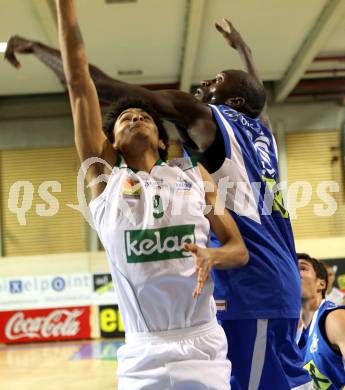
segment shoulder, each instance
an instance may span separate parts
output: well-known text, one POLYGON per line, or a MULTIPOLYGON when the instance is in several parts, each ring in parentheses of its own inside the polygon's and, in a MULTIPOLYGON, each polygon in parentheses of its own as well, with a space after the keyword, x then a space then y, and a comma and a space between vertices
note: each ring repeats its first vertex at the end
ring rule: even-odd
POLYGON ((337 307, 328 309, 325 313, 325 322, 324 326, 325 332, 330 343, 333 344, 338 345, 340 342, 345 340, 345 306, 341 306, 337 307))
POLYGON ((326 311, 325 316, 326 316, 325 320, 326 324, 329 323, 336 325, 335 326, 340 325, 338 324, 344 325, 344 333, 345 331, 345 306, 340 306, 332 308, 331 308, 326 311))
POLYGON ((168 162, 168 166, 173 167, 177 167, 183 171, 186 171, 198 167, 198 164, 196 158, 192 157, 183 157, 179 158, 176 158, 168 162))

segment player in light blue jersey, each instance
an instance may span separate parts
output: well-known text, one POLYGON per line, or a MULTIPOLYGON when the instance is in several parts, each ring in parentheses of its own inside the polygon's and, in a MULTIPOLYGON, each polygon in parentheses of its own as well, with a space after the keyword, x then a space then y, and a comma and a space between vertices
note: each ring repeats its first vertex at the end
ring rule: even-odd
MULTIPOLYGON (((228 337, 230 359, 233 363, 234 389, 286 390, 296 388, 303 390, 311 387, 310 377, 303 368, 302 356, 294 341, 296 333, 301 302, 299 273, 290 219, 277 186, 279 179, 277 150, 273 136, 269 130, 267 118, 262 116, 266 103, 266 93, 254 64, 250 50, 232 24, 228 21, 226 29, 217 24, 217 29, 223 34, 231 46, 238 50, 245 64, 247 72, 240 70, 227 70, 219 72, 213 79, 203 81, 196 96, 177 90, 151 91, 137 85, 129 84, 112 78, 93 66, 88 67, 101 100, 111 101, 126 95, 140 97, 149 102, 162 117, 175 123, 178 128, 186 149, 202 163, 217 181, 225 203, 239 227, 250 254, 249 263, 239 271, 217 271, 214 275, 216 287, 216 297, 219 301, 219 319, 228 337)), ((19 66, 15 53, 32 53, 48 66, 64 81, 59 52, 45 45, 14 36, 9 42, 5 56, 14 66, 19 66)))
POLYGON ((343 388, 345 385, 345 306, 337 306, 333 303, 325 299, 325 293, 327 289, 327 271, 323 265, 315 259, 305 254, 299 254, 299 263, 302 285, 302 320, 303 326, 299 334, 298 343, 303 352, 305 368, 309 371, 313 381, 315 389, 326 390, 334 390, 343 388))

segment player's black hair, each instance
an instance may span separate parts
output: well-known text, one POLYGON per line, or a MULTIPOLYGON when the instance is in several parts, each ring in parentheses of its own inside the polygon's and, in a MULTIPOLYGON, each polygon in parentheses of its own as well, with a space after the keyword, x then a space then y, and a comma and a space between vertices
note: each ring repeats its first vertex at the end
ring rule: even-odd
POLYGON ((297 259, 306 261, 311 264, 315 272, 317 278, 325 281, 325 287, 322 291, 322 298, 325 298, 325 295, 327 290, 328 284, 328 276, 327 271, 325 267, 321 262, 316 259, 305 253, 297 253, 297 259))
POLYGON ((297 258, 301 260, 310 260, 311 258, 312 257, 308 254, 304 253, 297 253, 297 258))
POLYGON ((162 140, 166 147, 166 149, 159 149, 159 153, 161 160, 166 161, 168 154, 169 139, 168 134, 163 122, 158 114, 154 109, 150 103, 142 99, 129 97, 124 97, 114 102, 110 107, 105 117, 103 128, 103 130, 110 142, 113 144, 115 139, 114 132, 114 126, 117 119, 122 112, 130 108, 138 108, 144 111, 151 116, 158 130, 159 138, 162 140))
POLYGON ((246 102, 243 107, 239 110, 246 115, 252 118, 256 118, 260 115, 264 108, 267 99, 267 95, 264 86, 252 77, 251 75, 244 71, 240 70, 227 70, 222 71, 235 79, 234 80, 237 82, 232 84, 231 95, 235 97, 240 96, 244 98, 246 102))

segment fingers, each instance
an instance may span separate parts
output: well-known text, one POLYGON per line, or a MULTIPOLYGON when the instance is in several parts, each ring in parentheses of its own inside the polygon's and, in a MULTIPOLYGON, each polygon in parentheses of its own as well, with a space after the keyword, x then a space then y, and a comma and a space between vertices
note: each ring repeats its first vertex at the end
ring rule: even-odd
POLYGON ((217 22, 215 24, 216 29, 220 32, 225 36, 229 35, 230 33, 235 32, 237 31, 233 25, 230 21, 229 19, 223 18, 222 20, 223 22, 226 26, 226 28, 225 28, 220 24, 217 22))
POLYGON ((192 253, 195 254, 198 252, 198 248, 199 248, 197 245, 193 244, 185 243, 184 245, 184 249, 187 251, 192 253))
POLYGON ((224 18, 223 19, 223 20, 227 25, 229 27, 230 31, 236 30, 233 25, 228 19, 224 18))
POLYGON ((5 59, 11 63, 14 67, 19 68, 20 68, 21 64, 20 63, 16 58, 12 50, 10 49, 6 49, 6 51, 4 55, 4 59, 5 59))
POLYGON ((220 24, 216 22, 215 25, 216 29, 225 37, 227 37, 228 33, 220 24))
POLYGON ((204 287, 206 282, 208 278, 208 274, 207 277, 202 277, 198 275, 198 279, 196 287, 193 293, 193 298, 194 298, 198 297, 201 293, 203 288, 204 287))
POLYGON ((193 293, 193 298, 194 298, 198 297, 201 293, 202 289, 203 288, 205 283, 202 278, 200 274, 200 268, 198 271, 198 275, 197 284, 195 289, 193 293))
POLYGON ((5 59, 11 63, 11 64, 17 68, 20 68, 20 63, 17 59, 14 54, 13 43, 13 39, 15 38, 11 38, 8 42, 7 47, 4 54, 4 59, 5 59))
POLYGON ((201 291, 203 287, 203 285, 202 284, 198 282, 196 287, 193 293, 193 298, 197 298, 201 293, 201 291))
POLYGON ((210 273, 210 269, 208 265, 205 265, 207 266, 197 268, 198 272, 198 276, 197 283, 196 287, 193 293, 193 298, 194 298, 198 297, 201 293, 204 286, 208 278, 210 273))

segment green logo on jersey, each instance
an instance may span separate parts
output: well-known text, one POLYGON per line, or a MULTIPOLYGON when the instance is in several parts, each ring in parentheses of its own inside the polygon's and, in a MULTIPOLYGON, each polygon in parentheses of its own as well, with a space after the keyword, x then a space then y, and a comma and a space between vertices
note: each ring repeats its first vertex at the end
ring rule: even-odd
POLYGON ((158 229, 134 230, 125 230, 125 241, 127 260, 128 263, 140 263, 144 262, 177 259, 191 256, 189 252, 184 251, 183 246, 186 243, 195 243, 195 234, 194 236, 195 226, 193 223, 188 225, 179 225, 166 227, 158 229))
POLYGON ((274 192, 274 196, 272 210, 274 211, 278 211, 284 219, 285 218, 289 218, 289 214, 284 205, 283 199, 282 192, 281 190, 275 190, 275 185, 276 187, 277 183, 274 179, 263 176, 262 177, 263 181, 267 183, 266 184, 271 192, 274 192))
POLYGON ((162 201, 161 196, 156 194, 153 198, 153 206, 154 208, 153 213, 153 217, 157 219, 162 218, 164 214, 163 204, 162 201))
POLYGON ((324 375, 319 371, 315 364, 313 360, 310 360, 309 362, 304 365, 304 367, 309 373, 313 381, 313 388, 319 390, 326 390, 330 387, 332 386, 332 382, 324 375))

